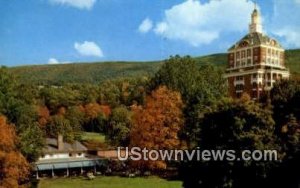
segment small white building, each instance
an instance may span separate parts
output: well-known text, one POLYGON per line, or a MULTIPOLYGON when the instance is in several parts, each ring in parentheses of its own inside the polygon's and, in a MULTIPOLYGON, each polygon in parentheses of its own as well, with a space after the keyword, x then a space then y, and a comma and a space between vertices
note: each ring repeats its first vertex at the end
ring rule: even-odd
POLYGON ((61 135, 59 135, 57 139, 53 138, 46 138, 46 146, 43 150, 43 155, 39 157, 39 161, 55 159, 59 159, 76 158, 84 158, 87 154, 87 148, 79 142, 77 141, 72 142, 74 143, 68 143, 63 141, 63 136, 61 135))
POLYGON ((99 157, 88 154, 88 149, 84 145, 77 141, 75 141, 72 143, 64 142, 62 135, 59 135, 57 139, 55 138, 46 138, 46 145, 43 150, 43 154, 39 158, 34 164, 34 168, 36 172, 36 178, 39 178, 40 174, 49 174, 53 177, 57 174, 62 174, 65 176, 69 176, 70 172, 78 171, 81 175, 85 170, 92 170, 96 173, 97 167, 103 165, 103 161, 99 157))

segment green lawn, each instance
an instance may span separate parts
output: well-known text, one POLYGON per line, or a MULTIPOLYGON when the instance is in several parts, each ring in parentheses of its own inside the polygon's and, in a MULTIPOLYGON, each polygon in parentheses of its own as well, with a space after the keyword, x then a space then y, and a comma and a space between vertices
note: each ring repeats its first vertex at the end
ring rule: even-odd
POLYGON ((112 177, 108 177, 102 176, 104 177, 98 177, 93 180, 86 180, 88 179, 82 177, 80 178, 68 178, 48 179, 44 179, 39 182, 38 188, 99 188, 154 188, 180 188, 182 184, 180 181, 168 181, 157 177, 141 178, 130 178, 112 177))
POLYGON ((103 143, 105 142, 105 135, 104 135, 100 133, 88 132, 84 132, 82 135, 82 140, 84 141, 91 140, 103 143))

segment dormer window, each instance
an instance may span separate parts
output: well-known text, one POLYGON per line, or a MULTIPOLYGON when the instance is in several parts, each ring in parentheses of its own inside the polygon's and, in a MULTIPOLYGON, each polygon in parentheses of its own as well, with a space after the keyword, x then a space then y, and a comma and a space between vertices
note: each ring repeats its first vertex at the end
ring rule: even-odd
POLYGON ((246 47, 250 44, 246 41, 242 41, 239 45, 239 47, 246 47))

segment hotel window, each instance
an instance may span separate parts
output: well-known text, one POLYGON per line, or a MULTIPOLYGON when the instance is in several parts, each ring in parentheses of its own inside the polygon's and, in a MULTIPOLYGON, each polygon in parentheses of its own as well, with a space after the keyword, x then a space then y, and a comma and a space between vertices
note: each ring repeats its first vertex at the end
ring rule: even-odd
POLYGON ((240 65, 240 61, 237 61, 236 66, 239 67, 240 65))
POLYGON ((251 50, 249 48, 247 51, 247 57, 250 57, 251 55, 251 50))
POLYGON ((252 76, 254 79, 257 78, 257 74, 253 74, 252 76))
POLYGON ((258 49, 256 48, 254 48, 254 54, 258 54, 258 49))
POLYGON ((244 86, 243 84, 239 84, 237 85, 236 86, 236 90, 239 91, 243 90, 244 86))
POLYGON ((247 61, 247 65, 251 65, 251 59, 248 59, 247 61))
POLYGON ((245 51, 242 51, 242 53, 241 58, 245 58, 245 51))
POLYGON ((240 52, 238 52, 236 54, 238 60, 240 57, 240 52))
POLYGON ((245 66, 246 62, 245 60, 242 60, 242 66, 245 66))
POLYGON ((238 76, 234 79, 236 79, 236 81, 243 80, 243 76, 238 76))

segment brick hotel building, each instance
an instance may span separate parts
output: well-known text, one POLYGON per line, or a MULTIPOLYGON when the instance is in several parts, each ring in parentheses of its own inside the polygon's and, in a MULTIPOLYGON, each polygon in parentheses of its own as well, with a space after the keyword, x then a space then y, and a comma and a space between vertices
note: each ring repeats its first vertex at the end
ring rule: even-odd
POLYGON ((249 26, 249 33, 230 48, 228 50, 228 65, 225 76, 228 80, 229 90, 230 95, 234 98, 239 98, 242 93, 247 93, 253 100, 259 99, 263 92, 269 91, 277 80, 289 78, 289 71, 286 69, 284 59, 284 50, 278 41, 269 37, 263 33, 260 14, 255 6, 255 8, 251 16, 251 22, 249 26))

